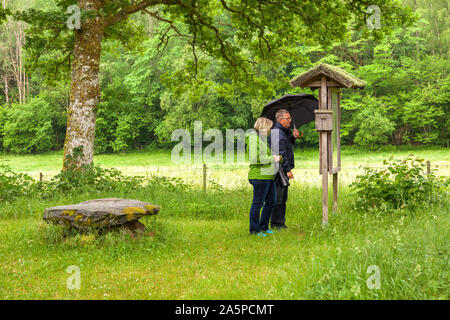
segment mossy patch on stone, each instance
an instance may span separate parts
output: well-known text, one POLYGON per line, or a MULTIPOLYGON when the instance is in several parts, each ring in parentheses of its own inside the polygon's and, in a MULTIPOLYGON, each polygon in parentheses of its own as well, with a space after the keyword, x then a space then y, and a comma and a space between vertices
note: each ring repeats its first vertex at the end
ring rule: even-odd
POLYGON ((145 205, 145 208, 149 210, 151 212, 152 212, 156 209, 159 209, 159 207, 155 205, 145 205))
POLYGON ((138 213, 145 214, 146 213, 145 209, 138 207, 127 207, 123 209, 123 212, 128 215, 130 214, 135 215, 133 214, 138 213))
POLYGON ((70 216, 73 216, 76 212, 76 210, 64 210, 62 214, 64 216, 68 216, 66 215, 70 216))

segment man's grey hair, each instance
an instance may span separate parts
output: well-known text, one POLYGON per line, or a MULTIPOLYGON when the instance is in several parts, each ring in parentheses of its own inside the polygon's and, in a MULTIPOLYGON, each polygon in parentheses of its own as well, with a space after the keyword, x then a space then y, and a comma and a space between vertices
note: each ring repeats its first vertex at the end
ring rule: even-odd
POLYGON ((275 115, 276 120, 278 121, 282 118, 283 118, 286 113, 290 114, 288 110, 284 109, 281 109, 277 111, 275 115))

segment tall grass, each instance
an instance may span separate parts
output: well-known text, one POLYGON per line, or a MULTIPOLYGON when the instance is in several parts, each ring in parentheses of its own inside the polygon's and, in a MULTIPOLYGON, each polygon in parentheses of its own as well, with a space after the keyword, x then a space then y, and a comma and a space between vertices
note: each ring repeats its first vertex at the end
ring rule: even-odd
MULTIPOLYGON (((330 214, 329 227, 322 227, 321 185, 310 182, 317 173, 302 177, 302 170, 293 173, 297 176, 289 190, 287 221, 289 228, 262 239, 249 234, 249 212, 253 191, 246 178, 246 169, 214 170, 211 164, 207 193, 203 192, 200 182, 187 189, 181 182, 177 188, 167 184, 164 179, 153 179, 153 184, 107 191, 88 191, 63 193, 44 199, 34 195, 0 203, 0 299, 449 299, 449 205, 448 193, 424 206, 380 212, 376 211, 358 211, 353 205, 353 195, 345 181, 340 185, 338 213, 330 214), (43 211, 48 207, 107 197, 131 198, 158 204, 162 208, 158 215, 141 219, 149 230, 141 236, 133 239, 124 231, 105 233, 93 231, 81 232, 45 223, 42 219, 43 211), (68 266, 79 266, 81 273, 81 289, 69 289, 66 282, 72 275, 66 272, 68 266), (375 266, 379 272, 379 289, 368 286, 372 274, 370 266, 375 266)), ((295 158, 298 166, 315 161, 313 153, 295 158)), ((111 166, 125 166, 116 158, 111 158, 111 166)), ((40 165, 34 168, 41 171, 46 166, 40 165)), ((358 156, 353 155, 354 162, 358 162, 358 156)))
POLYGON ((204 193, 201 189, 195 188, 175 193, 168 188, 160 187, 91 194, 66 195, 54 200, 26 199, 0 204, 0 297, 4 299, 448 299, 448 272, 449 206, 448 199, 435 203, 430 207, 409 211, 397 210, 387 214, 357 212, 352 207, 352 196, 347 187, 343 186, 340 193, 340 208, 337 214, 330 216, 330 224, 326 229, 321 226, 321 190, 315 186, 295 184, 289 190, 287 221, 289 228, 262 239, 250 236, 248 232, 248 214, 252 195, 250 184, 234 190, 214 189, 204 193), (43 223, 42 211, 49 206, 78 202, 100 197, 118 197, 138 199, 159 204, 161 209, 160 215, 142 219, 149 229, 148 233, 134 240, 125 232, 105 233, 90 232, 82 233, 43 223), (69 290, 66 283, 71 274, 66 273, 67 266, 77 265, 81 271, 81 289, 69 290), (366 271, 372 264, 380 269, 380 289, 368 289, 367 279, 372 275, 366 271))

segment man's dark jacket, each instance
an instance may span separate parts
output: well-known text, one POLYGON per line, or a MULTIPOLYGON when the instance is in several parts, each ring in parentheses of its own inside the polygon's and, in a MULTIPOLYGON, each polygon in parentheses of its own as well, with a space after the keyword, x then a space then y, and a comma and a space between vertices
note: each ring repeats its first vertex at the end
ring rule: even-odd
POLYGON ((284 128, 278 121, 271 131, 270 137, 268 142, 271 148, 273 153, 277 151, 272 147, 277 142, 273 141, 278 136, 279 144, 279 148, 278 153, 282 156, 283 160, 281 164, 285 172, 289 172, 295 167, 294 160, 293 144, 295 143, 295 138, 292 133, 290 129, 284 128))

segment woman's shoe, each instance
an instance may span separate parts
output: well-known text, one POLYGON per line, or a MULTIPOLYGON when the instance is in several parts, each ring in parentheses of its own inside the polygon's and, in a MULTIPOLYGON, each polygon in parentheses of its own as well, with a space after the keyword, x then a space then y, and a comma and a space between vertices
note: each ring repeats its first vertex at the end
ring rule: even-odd
POLYGON ((264 232, 268 234, 274 234, 275 232, 269 229, 264 231, 264 232))
POLYGON ((260 232, 256 235, 261 237, 265 237, 268 235, 264 234, 266 233, 260 232))

